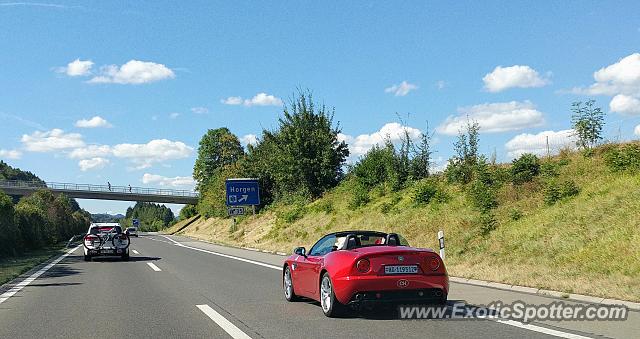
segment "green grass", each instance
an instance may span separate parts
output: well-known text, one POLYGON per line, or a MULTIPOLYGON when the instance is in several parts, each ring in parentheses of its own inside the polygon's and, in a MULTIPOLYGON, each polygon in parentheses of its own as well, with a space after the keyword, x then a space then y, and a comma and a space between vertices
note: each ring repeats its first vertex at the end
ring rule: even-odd
POLYGON ((64 245, 60 245, 32 251, 26 253, 15 257, 1 258, 0 261, 0 285, 10 281, 15 278, 53 257, 63 253, 64 245))
POLYGON ((413 246, 437 248, 437 230, 445 231, 448 270, 451 275, 577 293, 629 300, 640 301, 640 184, 640 173, 612 172, 605 164, 601 148, 588 158, 579 153, 565 153, 551 160, 556 164, 557 182, 574 181, 580 193, 562 199, 549 206, 544 200, 547 177, 539 176, 533 181, 519 186, 507 182, 497 192, 498 207, 494 211, 497 227, 486 235, 482 232, 480 214, 472 205, 463 186, 440 183, 447 199, 435 199, 426 204, 416 204, 412 199, 417 183, 396 193, 384 188, 377 188, 369 192, 369 202, 357 208, 350 206, 354 192, 353 182, 346 181, 319 199, 305 206, 280 205, 270 206, 265 213, 243 219, 238 225, 239 232, 232 235, 228 233, 229 223, 227 219, 202 219, 186 228, 182 233, 211 241, 286 252, 299 245, 308 247, 321 236, 329 232, 351 229, 368 229, 397 232, 404 235, 413 246))

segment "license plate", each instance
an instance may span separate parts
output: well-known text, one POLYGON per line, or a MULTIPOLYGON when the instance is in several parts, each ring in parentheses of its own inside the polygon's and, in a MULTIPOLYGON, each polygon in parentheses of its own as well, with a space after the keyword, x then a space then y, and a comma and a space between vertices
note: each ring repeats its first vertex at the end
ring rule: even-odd
POLYGON ((385 274, 414 274, 418 273, 418 266, 416 265, 389 265, 384 268, 385 274))

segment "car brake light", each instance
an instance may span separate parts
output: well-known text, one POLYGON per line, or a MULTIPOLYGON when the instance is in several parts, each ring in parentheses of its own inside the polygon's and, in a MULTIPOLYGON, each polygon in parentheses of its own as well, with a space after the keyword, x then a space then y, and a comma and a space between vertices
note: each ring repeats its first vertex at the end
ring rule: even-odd
POLYGON ((429 261, 429 265, 431 269, 431 270, 436 271, 440 266, 440 261, 437 256, 433 256, 429 258, 426 259, 429 261))
POLYGON ((356 263, 356 267, 359 272, 363 273, 367 273, 370 269, 370 263, 368 259, 361 259, 356 263))

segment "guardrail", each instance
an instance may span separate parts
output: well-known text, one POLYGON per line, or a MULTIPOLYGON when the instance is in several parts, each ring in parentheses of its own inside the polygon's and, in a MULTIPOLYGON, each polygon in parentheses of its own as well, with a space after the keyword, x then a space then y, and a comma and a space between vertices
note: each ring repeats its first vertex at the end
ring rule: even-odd
POLYGON ((161 189, 125 186, 83 184, 35 181, 6 180, 0 180, 0 187, 9 188, 19 188, 32 189, 45 188, 55 190, 85 192, 92 192, 115 193, 141 195, 172 196, 177 197, 190 197, 197 198, 200 196, 197 192, 186 190, 161 189))

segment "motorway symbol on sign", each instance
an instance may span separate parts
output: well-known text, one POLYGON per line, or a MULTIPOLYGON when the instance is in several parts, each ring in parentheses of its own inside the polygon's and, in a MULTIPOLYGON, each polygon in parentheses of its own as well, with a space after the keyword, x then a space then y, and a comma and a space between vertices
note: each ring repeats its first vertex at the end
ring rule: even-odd
POLYGON ((226 206, 260 205, 259 187, 258 179, 227 179, 225 183, 226 189, 226 206))
POLYGON ((244 215, 245 213, 245 208, 243 207, 229 207, 228 210, 228 215, 231 216, 235 216, 244 215))

